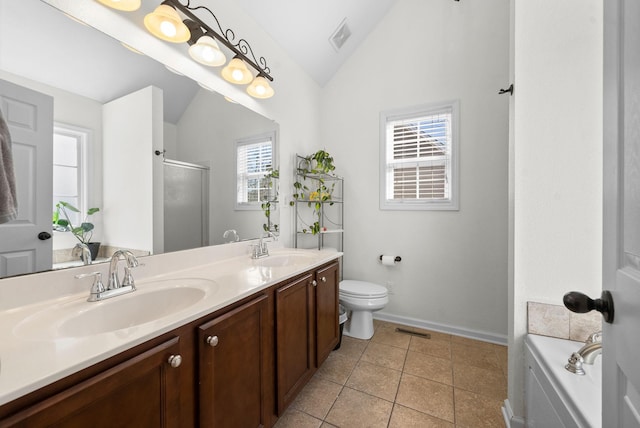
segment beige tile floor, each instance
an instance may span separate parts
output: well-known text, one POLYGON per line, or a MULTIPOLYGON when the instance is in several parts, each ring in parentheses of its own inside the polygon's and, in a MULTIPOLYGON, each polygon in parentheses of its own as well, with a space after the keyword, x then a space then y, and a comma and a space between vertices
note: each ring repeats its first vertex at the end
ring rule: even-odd
POLYGON ((340 349, 333 352, 276 424, 276 428, 337 427, 390 427, 449 428, 505 427, 500 409, 507 394, 507 347, 451 335, 410 328, 375 320, 375 333, 371 340, 359 340, 344 336, 340 349), (431 339, 394 331, 398 327, 430 333, 431 339))

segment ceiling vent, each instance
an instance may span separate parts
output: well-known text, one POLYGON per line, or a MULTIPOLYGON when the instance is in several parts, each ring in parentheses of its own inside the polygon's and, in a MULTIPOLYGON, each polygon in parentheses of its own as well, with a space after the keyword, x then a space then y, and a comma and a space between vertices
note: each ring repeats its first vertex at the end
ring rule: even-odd
POLYGON ((346 17, 340 24, 336 30, 329 39, 330 43, 336 52, 340 50, 344 44, 349 38, 351 36, 351 32, 346 22, 346 17))

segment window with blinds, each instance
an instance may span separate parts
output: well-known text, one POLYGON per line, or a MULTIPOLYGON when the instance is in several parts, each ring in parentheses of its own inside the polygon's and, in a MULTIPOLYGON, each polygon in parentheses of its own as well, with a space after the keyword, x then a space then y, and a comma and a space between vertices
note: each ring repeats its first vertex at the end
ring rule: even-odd
POLYGON ((446 209, 453 210, 457 209, 457 184, 456 180, 457 144, 457 102, 424 107, 396 112, 381 113, 381 173, 383 178, 381 185, 381 209, 446 209))
POLYGON ((86 148, 89 135, 88 131, 60 124, 55 124, 53 136, 53 175, 52 179, 53 189, 53 197, 52 201, 53 211, 56 211, 56 204, 61 201, 67 202, 80 209, 80 214, 69 210, 67 212, 73 225, 78 225, 82 222, 81 213, 86 212, 86 199, 87 179, 85 169, 87 152, 86 148))
POLYGON ((265 176, 270 173, 273 167, 274 151, 274 134, 267 135, 236 142, 236 166, 237 186, 236 209, 260 209, 261 201, 272 199, 270 194, 273 190, 269 184, 269 180, 265 176))

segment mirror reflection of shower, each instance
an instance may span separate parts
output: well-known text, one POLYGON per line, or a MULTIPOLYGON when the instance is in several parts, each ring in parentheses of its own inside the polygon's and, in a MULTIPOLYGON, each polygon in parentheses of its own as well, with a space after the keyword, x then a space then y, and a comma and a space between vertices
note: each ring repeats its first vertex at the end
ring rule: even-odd
POLYGON ((209 245, 209 167, 200 165, 172 160, 164 159, 163 163, 164 175, 164 251, 176 251, 209 245))

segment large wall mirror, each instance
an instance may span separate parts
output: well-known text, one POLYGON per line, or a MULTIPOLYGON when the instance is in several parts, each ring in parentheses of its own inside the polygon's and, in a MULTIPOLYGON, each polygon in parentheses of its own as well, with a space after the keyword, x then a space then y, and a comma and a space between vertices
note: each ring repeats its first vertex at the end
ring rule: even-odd
POLYGON ((52 100, 52 136, 45 138, 54 148, 43 165, 31 164, 30 149, 14 148, 14 159, 27 165, 16 174, 18 181, 19 220, 0 226, 0 277, 39 271, 77 264, 79 256, 72 251, 77 241, 70 232, 51 230, 51 218, 57 200, 79 204, 82 212, 94 206, 101 210, 88 219, 95 225, 94 235, 104 246, 98 258, 105 258, 113 248, 128 248, 146 255, 259 237, 267 224, 273 231, 279 224, 277 203, 270 206, 270 219, 266 218, 260 202, 277 196, 277 180, 257 180, 239 185, 236 172, 237 154, 250 143, 272 142, 270 168, 278 170, 278 124, 201 86, 150 58, 125 48, 122 44, 92 28, 75 21, 41 0, 3 0, 0 4, 0 84, 0 108, 15 120, 21 111, 3 91, 26 90, 44 94, 52 100), (23 229, 37 218, 45 219, 52 234, 48 261, 38 263, 35 248, 44 244, 36 241, 39 229, 30 230, 32 243, 19 248, 13 229, 23 229), (55 169, 59 175, 73 177, 70 184, 52 186, 50 177, 41 187, 46 195, 30 200, 33 184, 23 184, 39 175, 48 175, 55 169), (200 222, 203 226, 195 231, 190 227, 200 222), (82 166, 73 170, 76 160, 82 166))

